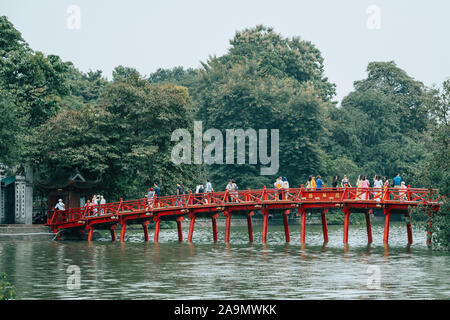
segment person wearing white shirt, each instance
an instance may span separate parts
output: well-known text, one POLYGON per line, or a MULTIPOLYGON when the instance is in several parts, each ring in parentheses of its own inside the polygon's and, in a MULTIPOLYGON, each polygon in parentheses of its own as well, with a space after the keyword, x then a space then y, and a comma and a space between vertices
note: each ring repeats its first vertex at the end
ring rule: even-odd
POLYGON ((60 210, 65 210, 65 205, 62 200, 63 199, 59 199, 57 204, 55 205, 55 209, 60 210))

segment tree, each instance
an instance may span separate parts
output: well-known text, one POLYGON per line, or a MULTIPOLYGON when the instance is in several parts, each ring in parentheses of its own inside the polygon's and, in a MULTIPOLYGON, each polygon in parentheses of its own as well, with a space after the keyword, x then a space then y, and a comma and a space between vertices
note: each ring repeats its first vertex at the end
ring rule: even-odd
POLYGON ((21 129, 23 126, 22 120, 17 111, 18 108, 16 107, 10 94, 3 89, 0 88, 0 141, 1 139, 0 148, 0 164, 11 165, 18 161, 21 148, 21 139, 20 135, 22 134, 21 129))
POLYGON ((157 181, 166 192, 173 192, 177 181, 191 181, 194 169, 188 166, 176 166, 171 160, 170 154, 172 143, 170 139, 173 130, 192 126, 190 115, 190 99, 186 88, 172 85, 152 85, 135 73, 126 78, 121 77, 107 84, 99 100, 98 106, 85 105, 79 110, 69 110, 61 111, 44 125, 40 126, 35 137, 32 158, 42 176, 50 176, 55 170, 70 171, 76 166, 86 176, 92 179, 101 176, 103 192, 111 199, 126 198, 142 198, 147 188, 157 181))
POLYGON ((196 70, 189 68, 185 70, 183 67, 179 66, 180 67, 175 67, 171 69, 166 69, 158 68, 156 72, 149 75, 148 81, 153 84, 171 83, 188 87, 192 84, 193 79, 196 74, 196 70))
POLYGON ((443 203, 438 213, 434 214, 432 221, 432 226, 431 231, 433 235, 433 247, 443 249, 450 250, 450 121, 450 79, 443 82, 441 89, 437 88, 433 88, 430 92, 429 98, 426 103, 427 109, 431 116, 432 122, 431 136, 432 136, 430 152, 428 153, 426 158, 420 165, 421 170, 419 175, 422 182, 426 187, 435 188, 439 188, 440 194, 444 196, 443 203))
POLYGON ((147 81, 143 79, 137 73, 125 78, 117 78, 108 85, 99 102, 112 116, 112 121, 118 133, 116 144, 122 157, 116 174, 120 174, 128 180, 128 184, 135 187, 134 191, 128 191, 142 196, 145 186, 153 185, 157 180, 165 192, 174 192, 177 181, 182 181, 187 185, 192 183, 195 170, 194 166, 186 165, 175 165, 171 159, 171 151, 174 144, 170 140, 173 131, 180 128, 192 128, 193 122, 190 97, 186 88, 173 85, 152 85, 147 81))
POLYGON ((16 297, 15 289, 7 280, 6 275, 5 273, 1 273, 0 276, 0 300, 8 300, 15 299, 16 297))
MULTIPOLYGON (((324 130, 324 121, 331 98, 334 94, 334 87, 323 75, 323 60, 319 51, 310 42, 302 41, 298 38, 287 39, 276 33, 270 28, 258 26, 237 33, 230 42, 232 46, 227 54, 220 57, 211 57, 198 72, 195 83, 189 87, 198 108, 197 118, 203 120, 205 129, 214 127, 225 133, 225 129, 278 129, 280 136, 280 174, 287 176, 293 185, 302 183, 308 175, 322 170, 322 153, 319 143, 320 137, 324 130)), ((227 179, 240 177, 242 187, 260 187, 271 184, 274 176, 260 176, 261 165, 215 165, 211 167, 211 173, 216 181, 221 181, 226 184, 227 179)))
POLYGON ((368 78, 355 82, 355 90, 349 94, 342 100, 341 107, 330 109, 332 135, 326 150, 335 159, 344 158, 355 163, 360 174, 371 176, 378 174, 392 177, 398 172, 402 173, 403 178, 411 184, 418 181, 414 180, 416 164, 422 160, 427 151, 427 143, 430 139, 425 131, 429 122, 424 103, 427 95, 425 88, 422 84, 414 80, 392 62, 371 62, 368 67, 368 78))
POLYGON ((68 68, 67 80, 70 94, 64 97, 62 103, 64 109, 71 109, 75 110, 80 108, 84 104, 88 104, 97 105, 101 92, 105 88, 107 81, 102 75, 102 70, 91 71, 84 73, 75 68, 71 63, 68 68))
POLYGON ((61 97, 67 94, 68 90, 66 82, 66 74, 68 65, 60 60, 59 56, 51 55, 45 56, 40 52, 33 52, 7 18, 3 16, 0 19, 0 33, 2 40, 0 43, 0 87, 9 92, 21 116, 26 119, 26 124, 28 128, 37 127, 56 114, 59 108, 59 104, 61 97), (6 43, 3 39, 7 39, 6 43))
POLYGON ((420 82, 415 80, 399 67, 398 68, 393 60, 388 62, 373 62, 369 63, 367 68, 368 76, 367 78, 354 83, 356 91, 364 92, 368 90, 375 90, 383 94, 390 99, 396 104, 395 115, 401 120, 402 130, 409 132, 422 132, 426 130, 429 120, 426 108, 424 103, 426 98, 426 93, 425 86, 420 82))

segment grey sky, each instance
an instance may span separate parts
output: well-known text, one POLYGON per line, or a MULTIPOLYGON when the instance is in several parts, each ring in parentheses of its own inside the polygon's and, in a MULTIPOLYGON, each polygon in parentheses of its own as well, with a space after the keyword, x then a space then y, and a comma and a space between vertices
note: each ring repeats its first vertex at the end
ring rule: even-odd
POLYGON ((275 31, 285 36, 298 36, 315 44, 325 59, 325 73, 337 86, 337 101, 353 90, 353 81, 366 77, 365 70, 368 62, 393 60, 412 76, 428 85, 441 83, 450 76, 450 18, 450 1, 442 0, 417 1, 397 0, 342 0, 290 1, 240 0, 216 1, 196 0, 184 1, 178 0, 150 1, 126 0, 119 1, 93 0, 88 1, 76 0, 0 0, 0 15, 6 15, 13 23, 33 49, 49 54, 57 54, 64 60, 73 62, 81 71, 101 69, 109 79, 115 66, 122 65, 134 67, 143 75, 147 75, 159 68, 170 68, 175 66, 196 67, 210 55, 221 55, 226 53, 235 31, 261 24, 274 27, 275 31), (80 29, 68 29, 67 24, 69 5, 77 5, 81 11, 80 29), (366 11, 371 4, 380 8, 380 29, 369 29, 366 24, 371 15, 366 11))

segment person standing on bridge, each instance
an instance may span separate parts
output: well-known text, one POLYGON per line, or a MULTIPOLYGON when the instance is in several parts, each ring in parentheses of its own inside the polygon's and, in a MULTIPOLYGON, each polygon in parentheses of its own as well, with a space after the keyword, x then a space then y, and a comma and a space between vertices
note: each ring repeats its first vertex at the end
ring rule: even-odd
POLYGON ((358 175, 357 181, 356 184, 356 193, 355 198, 356 200, 360 200, 361 199, 362 183, 362 175, 358 175))
POLYGON ((155 192, 153 188, 149 188, 147 196, 147 203, 150 208, 154 207, 153 206, 155 196, 155 192))
POLYGON ((181 183, 177 183, 177 188, 176 192, 177 192, 176 202, 176 206, 182 205, 183 202, 182 197, 184 194, 184 188, 181 183))
POLYGON ((284 196, 282 197, 286 200, 287 200, 289 189, 289 183, 286 177, 283 177, 282 180, 282 193, 284 196))
POLYGON ((376 201, 380 201, 381 199, 383 184, 383 182, 380 175, 376 175, 374 178, 374 186, 373 184, 374 190, 373 195, 376 201))
POLYGON ((351 189, 351 184, 346 175, 344 175, 343 179, 341 181, 341 187, 343 188, 350 187, 351 189))
POLYGON ((389 200, 389 196, 387 191, 388 191, 390 183, 390 182, 387 176, 384 177, 385 182, 384 180, 383 191, 384 195, 383 196, 383 200, 389 200))
POLYGON ((322 190, 322 186, 323 187, 325 186, 322 180, 321 181, 321 177, 319 174, 316 179, 316 189, 318 190, 322 190))
POLYGON ((397 173, 396 177, 393 178, 394 188, 400 188, 401 186, 402 178, 401 178, 399 173, 397 173))
POLYGON ((339 177, 338 176, 334 176, 333 178, 332 185, 333 190, 337 190, 339 177))
POLYGON ((232 181, 232 193, 236 203, 237 201, 238 203, 238 188, 237 183, 236 185, 234 178, 232 181))
POLYGON ((401 182, 400 191, 401 189, 400 198, 401 200, 405 201, 409 200, 407 198, 407 189, 408 189, 404 181, 401 182))
POLYGON ((97 210, 98 200, 97 195, 94 195, 91 202, 92 207, 93 211, 93 215, 96 216, 97 214, 98 208, 97 210))
POLYGON ((308 191, 308 189, 312 189, 312 176, 310 175, 307 182, 306 183, 306 187, 305 187, 308 191))
POLYGON ((276 199, 280 199, 281 201, 281 195, 282 189, 281 191, 282 185, 282 178, 280 177, 278 177, 274 183, 274 187, 275 191, 276 199))
POLYGON ((368 200, 369 196, 369 191, 370 183, 366 176, 363 176, 362 179, 361 184, 362 190, 362 194, 361 199, 364 200, 368 200))
POLYGON ((206 179, 205 188, 205 192, 207 193, 206 198, 206 203, 209 203, 210 201, 211 196, 210 193, 214 192, 212 185, 209 179, 206 179))
POLYGON ((65 210, 65 204, 64 204, 62 199, 59 199, 57 203, 54 208, 58 210, 65 210))
POLYGON ((99 202, 101 206, 100 214, 102 214, 100 215, 104 214, 104 206, 106 203, 106 201, 103 195, 100 195, 100 202, 99 202))
POLYGON ((232 202, 230 201, 231 199, 231 195, 233 188, 233 183, 231 179, 228 182, 227 186, 226 184, 226 191, 228 194, 227 199, 228 197, 227 202, 232 202))
POLYGON ((214 192, 212 185, 209 179, 206 179, 205 188, 205 192, 210 193, 210 192, 214 192))
POLYGON ((158 186, 156 182, 154 184, 153 190, 154 189, 155 194, 154 198, 154 202, 156 205, 157 208, 158 206, 158 198, 160 197, 161 191, 160 187, 158 186))
POLYGON ((202 203, 202 199, 204 191, 204 188, 202 184, 200 184, 196 186, 196 191, 195 189, 196 196, 195 194, 196 203, 194 204, 200 204, 202 203))
POLYGON ((312 176, 311 184, 312 188, 312 190, 316 190, 316 181, 314 176, 312 176))

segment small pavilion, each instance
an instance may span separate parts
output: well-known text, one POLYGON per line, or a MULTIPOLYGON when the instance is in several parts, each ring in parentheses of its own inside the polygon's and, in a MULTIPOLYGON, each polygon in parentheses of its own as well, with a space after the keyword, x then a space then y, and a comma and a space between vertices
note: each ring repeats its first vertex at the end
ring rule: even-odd
POLYGON ((53 210, 59 198, 63 200, 66 209, 81 207, 85 205, 88 199, 92 198, 93 195, 98 192, 101 181, 100 177, 95 180, 87 180, 79 171, 77 167, 69 174, 67 172, 57 172, 49 181, 40 181, 36 182, 36 187, 44 193, 48 200, 48 209, 53 210))

